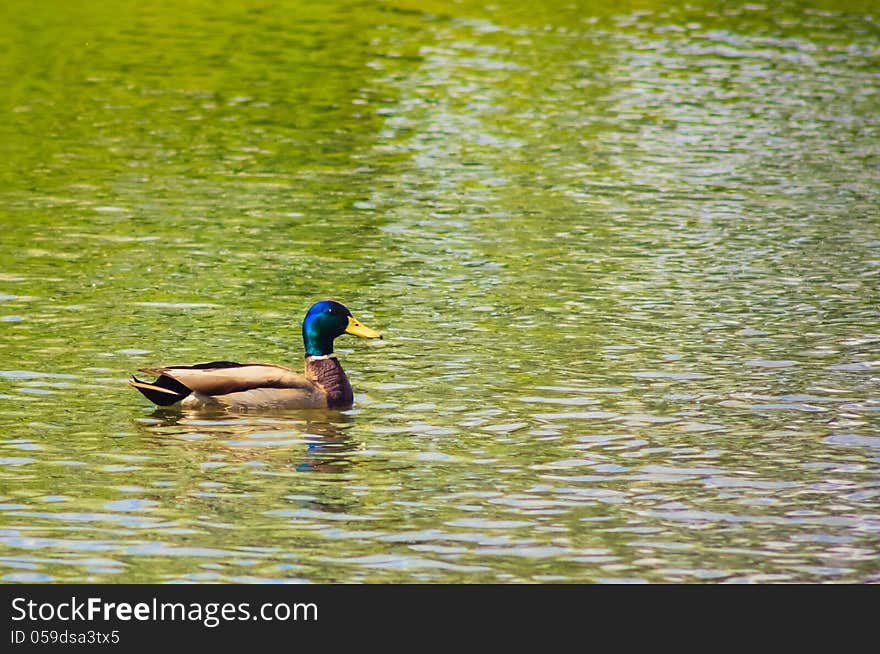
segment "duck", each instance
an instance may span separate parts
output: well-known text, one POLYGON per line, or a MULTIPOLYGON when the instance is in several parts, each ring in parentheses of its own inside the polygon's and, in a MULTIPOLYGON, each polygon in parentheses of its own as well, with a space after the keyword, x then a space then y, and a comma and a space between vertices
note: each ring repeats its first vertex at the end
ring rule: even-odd
POLYGON ((312 304, 301 325, 305 354, 304 373, 299 373, 285 366, 265 363, 239 363, 225 360, 199 364, 140 368, 138 371, 159 375, 154 382, 145 382, 134 376, 127 383, 160 408, 177 405, 184 409, 248 410, 253 409, 327 409, 346 410, 353 406, 354 396, 350 382, 334 352, 334 340, 345 333, 368 339, 382 339, 381 334, 357 321, 346 306, 334 300, 323 300, 312 304))

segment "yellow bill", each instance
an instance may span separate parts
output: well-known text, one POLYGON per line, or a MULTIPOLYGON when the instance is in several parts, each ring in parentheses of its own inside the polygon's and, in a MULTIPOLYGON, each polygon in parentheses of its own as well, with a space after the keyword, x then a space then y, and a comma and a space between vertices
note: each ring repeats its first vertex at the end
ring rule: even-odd
POLYGON ((369 338, 373 339, 377 338, 381 339, 382 338, 381 334, 358 322, 353 316, 348 316, 348 324, 345 330, 346 333, 358 336, 364 338, 369 338))

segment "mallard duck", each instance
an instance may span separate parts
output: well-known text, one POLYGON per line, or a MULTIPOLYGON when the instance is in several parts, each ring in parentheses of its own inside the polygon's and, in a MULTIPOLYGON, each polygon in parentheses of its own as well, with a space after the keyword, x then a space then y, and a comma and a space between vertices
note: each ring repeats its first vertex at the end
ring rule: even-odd
POLYGON ((227 361, 219 361, 188 366, 148 367, 138 370, 160 376, 150 384, 134 377, 127 382, 157 406, 168 406, 179 403, 182 408, 193 409, 215 408, 239 410, 253 408, 303 409, 310 408, 348 409, 353 405, 353 391, 348 379, 333 351, 334 338, 346 333, 365 338, 383 338, 380 334, 357 321, 346 306, 336 301, 326 300, 313 304, 303 320, 302 331, 305 350, 305 369, 302 375, 284 366, 260 363, 243 364, 227 361))

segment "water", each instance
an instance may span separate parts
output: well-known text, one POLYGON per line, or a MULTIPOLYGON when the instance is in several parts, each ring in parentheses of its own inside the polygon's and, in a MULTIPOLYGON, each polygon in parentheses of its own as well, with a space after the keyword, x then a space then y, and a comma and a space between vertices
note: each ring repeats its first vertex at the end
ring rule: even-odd
POLYGON ((91 4, 6 2, 0 12, 2 147, 0 178, 0 580, 52 582, 855 582, 880 581, 880 313, 880 167, 880 14, 873 3, 851 0, 725 7, 703 1, 671 8, 648 2, 594 3, 546 2, 528 9, 463 2, 408 3, 155 3, 105 10, 91 4), (224 359, 300 364, 299 322, 312 300, 338 298, 387 340, 336 343, 357 395, 353 411, 228 415, 157 412, 123 382, 140 366, 224 359))

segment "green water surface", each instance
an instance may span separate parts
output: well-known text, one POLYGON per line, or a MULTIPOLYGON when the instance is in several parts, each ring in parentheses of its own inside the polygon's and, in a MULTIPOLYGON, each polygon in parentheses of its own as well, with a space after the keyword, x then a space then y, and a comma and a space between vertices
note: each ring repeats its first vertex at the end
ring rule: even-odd
POLYGON ((880 582, 880 8, 862 0, 755 3, 390 1, 119 3, 6 0, 0 14, 0 581, 93 582, 775 582, 880 582), (159 412, 124 382, 140 366, 230 359, 301 365, 300 321, 313 300, 339 299, 386 340, 339 339, 337 349, 357 394, 353 411, 226 415, 159 412))

